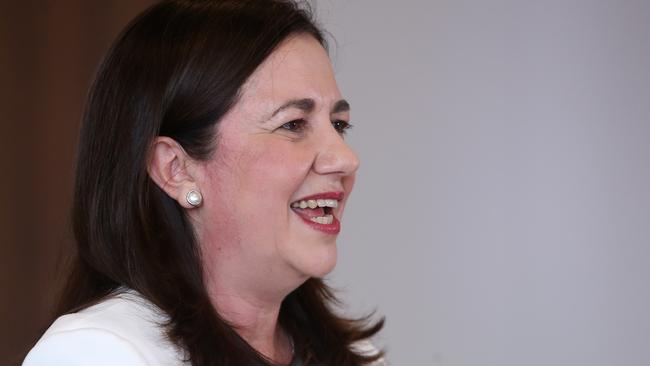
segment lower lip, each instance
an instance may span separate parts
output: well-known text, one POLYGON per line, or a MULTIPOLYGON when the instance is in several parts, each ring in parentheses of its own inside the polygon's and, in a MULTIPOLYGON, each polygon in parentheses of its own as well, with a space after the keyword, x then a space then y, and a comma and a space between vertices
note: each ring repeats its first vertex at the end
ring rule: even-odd
POLYGON ((308 225, 314 229, 330 235, 335 235, 339 234, 341 225, 339 220, 334 216, 331 224, 322 224, 312 221, 308 217, 298 214, 295 210, 294 212, 308 225))

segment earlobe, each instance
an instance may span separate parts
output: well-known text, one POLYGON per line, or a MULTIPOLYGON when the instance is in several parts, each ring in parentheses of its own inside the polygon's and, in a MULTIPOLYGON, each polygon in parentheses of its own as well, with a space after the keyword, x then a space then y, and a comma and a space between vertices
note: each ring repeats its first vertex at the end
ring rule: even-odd
POLYGON ((203 198, 202 199, 202 194, 197 189, 193 189, 189 191, 188 191, 186 195, 186 199, 187 203, 193 207, 198 207, 201 205, 203 198))
POLYGON ((202 199, 197 183, 189 167, 192 165, 192 160, 178 143, 170 137, 160 136, 155 139, 151 148, 147 166, 148 174, 158 187, 164 191, 169 196, 185 208, 191 208, 200 206, 202 199))

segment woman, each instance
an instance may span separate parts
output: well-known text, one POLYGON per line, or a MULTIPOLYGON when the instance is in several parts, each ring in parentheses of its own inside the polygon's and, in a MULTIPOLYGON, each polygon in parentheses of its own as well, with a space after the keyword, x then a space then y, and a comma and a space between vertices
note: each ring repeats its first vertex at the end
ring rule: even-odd
POLYGON ((349 125, 349 106, 337 88, 321 31, 314 25, 309 13, 289 0, 225 0, 221 1, 163 1, 144 12, 125 29, 108 54, 91 89, 82 128, 77 165, 73 221, 78 253, 58 310, 58 318, 25 359, 24 365, 357 365, 382 364, 381 355, 366 341, 380 330, 383 321, 367 326, 367 319, 351 320, 334 315, 330 307, 336 300, 321 279, 336 263, 336 242, 341 216, 353 185, 359 160, 342 139, 349 125))

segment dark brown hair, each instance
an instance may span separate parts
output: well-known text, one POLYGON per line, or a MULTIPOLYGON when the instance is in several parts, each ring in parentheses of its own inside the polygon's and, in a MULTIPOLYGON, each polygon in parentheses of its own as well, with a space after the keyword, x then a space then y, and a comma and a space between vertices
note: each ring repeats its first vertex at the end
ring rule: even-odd
MULTIPOLYGON (((312 19, 309 8, 288 0, 256 0, 162 1, 134 19, 117 39, 102 64, 90 91, 83 120, 77 159, 73 219, 77 253, 56 315, 77 311, 109 296, 122 287, 135 289, 169 315, 167 330, 170 339, 186 350, 193 365, 268 365, 269 361, 247 344, 215 311, 205 289, 197 241, 183 208, 156 186, 147 174, 146 165, 151 144, 156 136, 168 136, 179 142, 190 156, 203 161, 210 158, 219 121, 237 101, 241 87, 255 70, 284 39, 296 34, 309 34, 327 48, 323 35, 312 19)), ((372 336, 382 328, 383 319, 369 326, 368 317, 356 320, 340 317, 331 309, 336 300, 331 291, 320 279, 310 279, 285 298, 280 311, 280 323, 295 338, 297 354, 308 365, 361 365, 377 358, 357 354, 349 347, 355 342, 372 336)))

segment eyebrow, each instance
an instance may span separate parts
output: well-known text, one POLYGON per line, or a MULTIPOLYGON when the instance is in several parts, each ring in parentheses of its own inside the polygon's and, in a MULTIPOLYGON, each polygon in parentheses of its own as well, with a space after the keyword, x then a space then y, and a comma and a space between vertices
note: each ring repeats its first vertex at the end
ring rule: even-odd
POLYGON ((333 114, 341 112, 345 112, 350 110, 350 104, 345 100, 341 100, 337 101, 332 109, 331 113, 333 114))
MULTIPOLYGON (((313 111, 316 104, 314 100, 310 98, 304 98, 302 99, 297 99, 291 100, 285 103, 273 112, 272 117, 276 116, 276 115, 284 110, 291 108, 295 108, 303 111, 309 113, 313 111)), ((338 100, 335 104, 331 111, 332 114, 348 111, 350 110, 350 104, 345 100, 338 100)))

